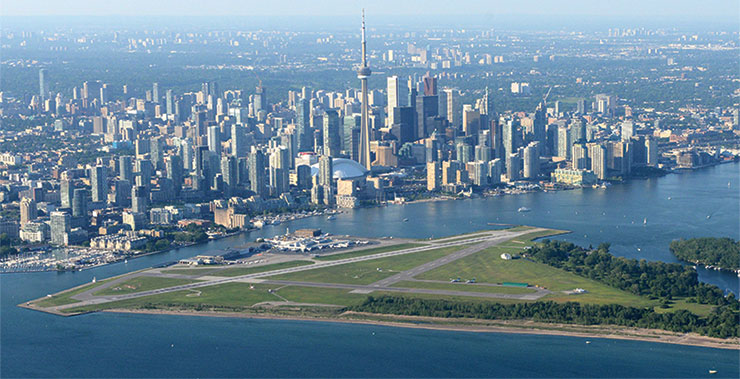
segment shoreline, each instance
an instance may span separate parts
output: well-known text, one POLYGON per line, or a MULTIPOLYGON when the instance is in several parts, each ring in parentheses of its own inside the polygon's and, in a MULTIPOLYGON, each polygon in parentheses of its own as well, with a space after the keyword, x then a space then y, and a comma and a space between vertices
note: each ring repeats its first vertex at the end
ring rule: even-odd
POLYGON ((458 320, 428 317, 346 312, 341 315, 356 316, 369 316, 389 319, 385 320, 354 318, 297 316, 273 314, 252 314, 248 313, 170 310, 109 309, 100 312, 128 314, 143 314, 177 316, 215 317, 318 322, 325 322, 393 327, 461 332, 517 334, 542 335, 638 341, 731 350, 740 350, 738 341, 727 340, 690 333, 679 333, 661 330, 620 327, 615 325, 587 325, 547 323, 539 323, 531 321, 464 319, 469 324, 455 324, 446 322, 458 320), (572 328, 573 330, 560 330, 555 328, 572 328))

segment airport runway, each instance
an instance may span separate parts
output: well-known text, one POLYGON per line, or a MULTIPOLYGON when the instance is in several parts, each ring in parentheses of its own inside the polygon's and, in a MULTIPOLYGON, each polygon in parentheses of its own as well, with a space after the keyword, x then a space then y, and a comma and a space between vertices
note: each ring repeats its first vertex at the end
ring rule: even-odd
MULTIPOLYGON (((517 232, 501 231, 494 231, 484 235, 448 242, 442 241, 425 241, 428 245, 406 249, 313 264, 244 275, 240 276, 215 278, 199 282, 152 290, 120 295, 94 296, 93 293, 114 285, 121 281, 142 275, 166 277, 172 277, 171 274, 153 273, 145 271, 120 278, 71 297, 81 302, 48 308, 51 312, 65 309, 129 299, 203 287, 233 282, 237 282, 277 275, 328 267, 437 249, 447 247, 473 244, 477 244, 467 248, 369 285, 351 289, 367 293, 385 290, 399 292, 451 295, 527 299, 521 296, 532 296, 533 294, 520 295, 422 289, 417 289, 390 287, 391 284, 401 281, 464 257, 486 248, 522 235, 543 230, 536 228, 517 232)), ((293 282, 297 285, 336 288, 350 288, 337 286, 350 286, 326 283, 293 282)), ((181 278, 197 278, 194 276, 180 275, 181 278)), ((538 293, 536 298, 543 297, 538 293)))

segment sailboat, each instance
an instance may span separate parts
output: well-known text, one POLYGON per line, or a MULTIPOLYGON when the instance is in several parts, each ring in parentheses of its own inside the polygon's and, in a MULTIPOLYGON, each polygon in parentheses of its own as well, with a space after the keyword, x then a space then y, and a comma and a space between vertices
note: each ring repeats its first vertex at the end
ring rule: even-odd
POLYGON ((644 218, 643 223, 645 226, 647 224, 647 220, 648 219, 644 218))
POLYGON ((96 283, 96 277, 93 277, 92 282, 92 283, 96 283))

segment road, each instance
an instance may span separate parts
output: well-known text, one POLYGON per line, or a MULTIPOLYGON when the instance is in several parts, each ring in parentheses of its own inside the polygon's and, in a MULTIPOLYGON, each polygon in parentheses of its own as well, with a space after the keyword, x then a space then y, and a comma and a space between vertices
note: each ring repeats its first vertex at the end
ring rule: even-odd
MULTIPOLYGON (((243 282, 270 276, 323 268, 358 262, 462 245, 476 244, 431 262, 424 264, 369 285, 343 285, 326 283, 292 282, 296 285, 335 288, 349 288, 366 293, 385 290, 399 292, 486 297, 513 298, 523 299, 531 294, 519 295, 470 292, 391 287, 390 284, 409 279, 414 276, 464 257, 486 248, 522 235, 544 230, 537 228, 514 232, 503 230, 477 235, 468 239, 458 239, 447 242, 443 240, 437 241, 424 241, 427 245, 400 250, 330 261, 319 262, 315 264, 281 269, 232 277, 215 277, 199 282, 158 289, 118 295, 94 296, 94 293, 136 276, 149 275, 168 277, 196 278, 184 275, 176 276, 155 271, 145 271, 122 277, 71 297, 80 302, 47 308, 51 311, 58 312, 65 309, 105 303, 204 287, 235 282, 243 282)), ((538 298, 544 296, 538 291, 538 298)), ((277 283, 281 281, 264 281, 277 283)))

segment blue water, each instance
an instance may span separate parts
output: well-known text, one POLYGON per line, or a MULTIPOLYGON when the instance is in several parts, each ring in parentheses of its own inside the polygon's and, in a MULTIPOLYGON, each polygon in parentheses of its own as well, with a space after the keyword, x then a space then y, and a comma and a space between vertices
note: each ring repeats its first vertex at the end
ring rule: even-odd
MULTIPOLYGON (((739 164, 729 164, 695 172, 615 185, 606 190, 593 189, 361 209, 340 215, 335 221, 322 218, 306 219, 208 243, 81 272, 12 274, 0 275, 0 377, 59 376, 84 377, 303 376, 470 376, 533 377, 540 376, 705 377, 710 369, 717 369, 722 377, 740 377, 738 352, 734 351, 629 341, 594 339, 587 346, 582 338, 437 331, 334 323, 143 315, 94 314, 65 318, 19 308, 14 305, 90 281, 93 277, 102 278, 251 241, 258 237, 284 233, 286 228, 318 227, 335 234, 424 238, 455 234, 489 228, 488 222, 526 224, 566 229, 574 232, 561 238, 585 245, 611 241, 613 253, 621 256, 675 262, 666 245, 674 238, 701 236, 727 236, 740 239, 739 164), (533 210, 527 213, 516 212, 522 205, 533 210)), ((731 274, 700 270, 700 279, 738 293, 738 278, 731 274)))

